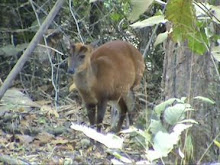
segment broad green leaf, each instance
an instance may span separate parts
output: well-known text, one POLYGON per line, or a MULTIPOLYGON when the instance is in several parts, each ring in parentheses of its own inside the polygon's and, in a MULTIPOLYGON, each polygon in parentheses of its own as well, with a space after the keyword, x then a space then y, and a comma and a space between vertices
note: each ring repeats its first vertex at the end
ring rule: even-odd
POLYGON ((154 44, 154 48, 155 47, 159 44, 166 40, 168 36, 168 31, 167 31, 163 33, 161 33, 158 35, 154 44))
POLYGON ((168 154, 173 148, 173 146, 175 143, 176 145, 179 139, 179 136, 177 136, 173 134, 165 133, 160 131, 160 132, 157 133, 153 141, 154 143, 153 142, 153 147, 155 151, 160 152, 160 153, 163 157, 168 155, 168 154))
MULTIPOLYGON (((168 4, 166 9, 166 17, 173 25, 173 29, 172 38, 177 42, 188 40, 188 45, 191 50, 196 53, 202 55, 206 52, 209 44, 208 41, 206 34, 202 31, 203 27, 199 30, 199 24, 198 24, 193 4, 192 5, 192 0, 170 0, 168 4)), ((198 15, 202 12, 197 12, 198 15)))
POLYGON ((220 46, 216 46, 212 48, 212 52, 211 52, 214 58, 219 62, 220 62, 220 46))
POLYGON ((208 43, 207 39, 206 34, 201 32, 197 32, 194 34, 192 34, 188 36, 188 45, 191 50, 196 53, 200 55, 203 55, 207 50, 207 41, 208 43))
POLYGON ((175 98, 171 98, 163 102, 156 106, 155 106, 154 110, 158 117, 162 114, 161 113, 165 110, 165 108, 174 103, 174 101, 181 102, 179 103, 183 102, 179 99, 175 98))
POLYGON ((193 32, 197 29, 195 29, 196 19, 192 3, 192 0, 171 0, 167 5, 165 14, 167 19, 173 24, 173 31, 172 36, 175 41, 181 41, 188 38, 188 34, 193 32))
MULTIPOLYGON (((190 124, 178 124, 173 128, 173 132, 171 133, 171 137, 172 136, 179 139, 177 141, 177 143, 180 138, 182 132, 187 129, 193 126, 191 125, 193 124, 188 125, 190 124)), ((188 156, 190 152, 192 154, 193 149, 192 145, 193 146, 191 142, 192 142, 191 140, 191 136, 187 136, 186 141, 186 147, 187 149, 186 153, 188 156)), ((176 142, 175 144, 177 144, 176 142)))
POLYGON ((167 133, 160 131, 156 134, 153 140, 153 146, 154 150, 150 150, 146 151, 146 157, 151 161, 164 157, 166 157, 171 151, 174 147, 174 145, 178 144, 178 142, 180 138, 181 133, 186 129, 190 128, 192 125, 181 124, 177 124, 174 128, 172 133, 167 133))
POLYGON ((173 128, 173 132, 171 132, 177 135, 180 136, 181 134, 184 130, 189 128, 192 127, 192 124, 179 124, 175 125, 175 127, 173 128))
POLYGON ((179 99, 185 103, 187 99, 187 97, 181 97, 181 99, 179 99))
POLYGON ((163 157, 159 151, 151 150, 147 150, 146 152, 146 156, 148 160, 152 162, 153 161, 163 157))
POLYGON ((159 15, 157 16, 153 16, 149 18, 142 21, 139 21, 131 25, 130 26, 134 28, 141 28, 149 26, 154 26, 155 24, 164 23, 167 21, 164 17, 163 15, 159 15))
POLYGON ((152 119, 150 124, 149 128, 153 135, 154 134, 155 134, 160 131, 165 132, 167 132, 165 128, 163 126, 160 120, 156 120, 152 119))
POLYGON ((171 125, 173 125, 177 123, 179 121, 183 120, 185 117, 185 104, 174 104, 176 105, 167 108, 164 113, 164 117, 165 121, 171 125))
POLYGON ((214 104, 216 103, 212 100, 206 97, 200 96, 196 96, 198 97, 194 97, 194 99, 198 99, 205 102, 212 104, 214 104))
POLYGON ((132 11, 128 19, 132 21, 134 21, 138 19, 140 15, 144 13, 154 1, 155 0, 131 0, 132 7, 132 11))

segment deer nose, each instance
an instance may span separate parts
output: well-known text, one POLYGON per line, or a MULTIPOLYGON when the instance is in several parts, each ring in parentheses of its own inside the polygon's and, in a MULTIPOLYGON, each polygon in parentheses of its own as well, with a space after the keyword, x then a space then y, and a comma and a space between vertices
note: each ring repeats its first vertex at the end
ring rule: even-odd
POLYGON ((75 72, 74 68, 68 68, 67 72, 71 74, 74 74, 75 72))

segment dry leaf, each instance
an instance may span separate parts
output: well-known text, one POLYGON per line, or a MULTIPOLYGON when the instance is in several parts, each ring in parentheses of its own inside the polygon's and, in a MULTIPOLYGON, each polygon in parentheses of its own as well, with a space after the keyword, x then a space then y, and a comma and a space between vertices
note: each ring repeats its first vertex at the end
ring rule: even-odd
POLYGON ((51 142, 51 141, 54 137, 55 136, 46 132, 41 132, 43 133, 39 133, 35 138, 39 140, 41 144, 42 142, 43 144, 51 142))
POLYGON ((20 140, 19 141, 23 144, 27 144, 33 141, 34 138, 28 135, 16 135, 16 138, 20 140))
POLYGON ((76 90, 76 86, 74 82, 69 88, 69 92, 71 92, 75 90, 76 90))
POLYGON ((57 138, 51 142, 54 144, 65 144, 69 142, 69 141, 60 137, 57 138))

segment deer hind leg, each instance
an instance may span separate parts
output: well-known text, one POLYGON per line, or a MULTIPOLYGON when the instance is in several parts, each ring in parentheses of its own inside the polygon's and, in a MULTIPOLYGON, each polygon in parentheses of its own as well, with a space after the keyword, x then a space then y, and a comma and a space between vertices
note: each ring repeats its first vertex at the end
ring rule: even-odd
POLYGON ((132 118, 134 111, 133 113, 135 106, 135 96, 133 90, 130 90, 129 92, 124 98, 128 111, 127 120, 128 118, 126 125, 128 127, 130 126, 128 125, 133 125, 133 121, 132 118))
POLYGON ((113 132, 119 132, 121 129, 124 119, 126 115, 127 110, 127 106, 124 99, 123 98, 119 98, 121 99, 118 101, 119 108, 119 112, 118 110, 119 114, 119 117, 117 126, 113 128, 112 129, 113 132))

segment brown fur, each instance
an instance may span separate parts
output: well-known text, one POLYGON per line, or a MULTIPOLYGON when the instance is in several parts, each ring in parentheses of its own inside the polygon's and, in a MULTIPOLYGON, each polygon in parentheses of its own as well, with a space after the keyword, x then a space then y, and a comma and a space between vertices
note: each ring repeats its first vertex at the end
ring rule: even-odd
POLYGON ((130 113, 133 109, 133 104, 129 103, 133 98, 133 88, 139 84, 141 80, 145 67, 143 58, 140 52, 134 47, 130 44, 126 42, 122 41, 113 41, 105 44, 94 50, 90 46, 79 43, 71 46, 71 54, 68 60, 69 71, 72 73, 74 72, 74 80, 77 88, 85 104, 88 111, 88 115, 91 125, 98 124, 97 130, 100 131, 101 127, 100 124, 101 124, 105 113, 106 107, 108 101, 117 101, 120 108, 119 121, 117 127, 113 130, 117 132, 120 131, 126 112, 128 112, 129 117, 129 121, 132 125, 132 118, 130 113), (96 112, 96 105, 97 107, 97 121, 95 116, 96 112))

